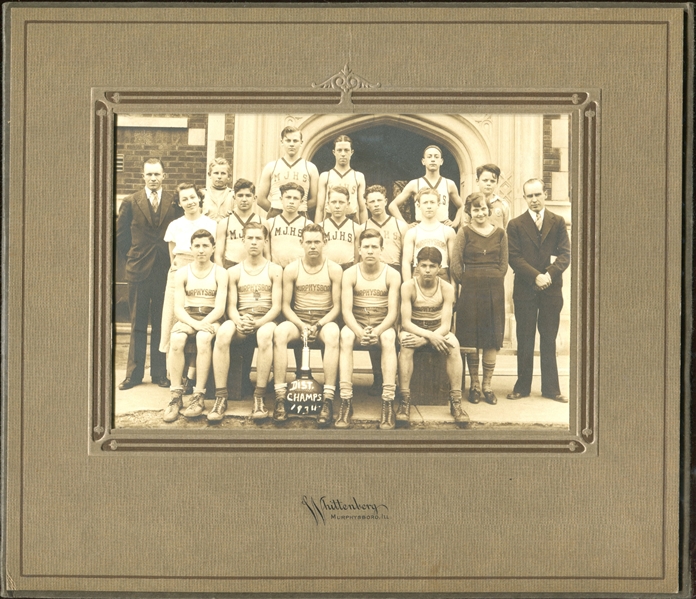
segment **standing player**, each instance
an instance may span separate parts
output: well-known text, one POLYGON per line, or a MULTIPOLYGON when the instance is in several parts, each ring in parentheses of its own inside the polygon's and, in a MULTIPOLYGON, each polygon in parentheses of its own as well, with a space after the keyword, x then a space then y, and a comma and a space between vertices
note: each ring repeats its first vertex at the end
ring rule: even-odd
POLYGON ((304 189, 302 204, 298 207, 298 211, 306 217, 308 209, 313 211, 316 201, 319 175, 316 165, 298 156, 303 142, 302 134, 296 127, 288 126, 281 131, 281 143, 283 150, 283 157, 268 163, 264 168, 261 175, 258 190, 258 203, 260 207, 268 211, 267 218, 271 218, 280 214, 283 209, 281 198, 282 193, 280 187, 292 181, 304 189))
POLYGON ((227 380, 230 362, 230 344, 242 342, 248 337, 255 334, 258 348, 256 387, 254 391, 254 406, 251 419, 264 420, 268 415, 264 405, 264 396, 273 360, 273 336, 276 326, 275 321, 281 311, 282 289, 282 268, 266 259, 263 254, 269 232, 258 222, 248 222, 243 231, 243 240, 246 256, 244 260, 227 271, 229 276, 227 303, 227 321, 223 323, 218 332, 213 355, 213 366, 216 389, 215 403, 207 418, 210 422, 221 421, 227 408, 227 380))
POLYGON ((267 220, 265 224, 269 232, 270 254, 272 261, 284 268, 294 260, 304 256, 304 251, 300 242, 303 229, 312 222, 305 216, 298 214, 298 209, 301 205, 304 189, 296 183, 292 182, 280 187, 281 198, 283 209, 281 213, 267 220))
POLYGON ((402 272, 403 280, 408 282, 412 277, 412 269, 416 267, 417 263, 416 257, 421 249, 425 247, 436 247, 442 256, 439 276, 449 281, 449 257, 453 254, 454 248, 455 232, 453 228, 437 220, 438 194, 433 188, 422 188, 416 196, 416 205, 420 210, 422 219, 420 223, 406 232, 404 239, 402 262, 402 272))
POLYGON ((262 224, 261 218, 254 212, 255 186, 252 182, 245 179, 238 179, 234 185, 234 209, 229 216, 219 221, 217 228, 215 258, 215 263, 227 269, 241 262, 246 255, 243 234, 244 227, 251 222, 262 224))
MULTIPOLYGON (((366 204, 371 216, 360 229, 360 232, 367 230, 377 230, 383 238, 384 242, 380 259, 401 274, 402 260, 403 236, 409 227, 406 222, 388 214, 386 210, 387 203, 386 190, 382 185, 374 185, 367 188, 365 192, 366 204)), ((381 368, 381 358, 379 349, 371 349, 369 352, 374 378, 373 384, 368 392, 369 396, 379 396, 382 392, 383 375, 381 368)))
POLYGON ((334 142, 334 146, 335 166, 329 171, 322 173, 319 178, 316 214, 315 222, 321 222, 325 218, 328 195, 332 188, 336 186, 345 187, 349 193, 349 204, 346 215, 357 223, 364 223, 367 217, 367 211, 365 205, 363 194, 365 187, 365 179, 364 174, 353 170, 350 165, 351 159, 354 152, 351 138, 345 135, 340 135, 334 142))
POLYGON ((228 187, 231 174, 231 167, 228 161, 224 158, 216 158, 209 164, 208 175, 211 181, 211 186, 204 191, 204 197, 202 210, 203 214, 218 222, 225 218, 232 212, 234 204, 234 197, 233 190, 228 187))
MULTIPOLYGON (((438 200, 436 220, 455 228, 459 225, 460 211, 462 202, 455 184, 452 180, 440 176, 440 169, 443 163, 442 152, 438 146, 432 145, 425 148, 422 163, 425 167, 425 175, 419 179, 411 180, 389 206, 389 210, 395 217, 403 219, 400 209, 401 205, 424 189, 430 189, 436 193, 438 200), (457 212, 453 222, 449 218, 450 200, 457 212)), ((422 221, 421 208, 416 202, 415 209, 415 221, 422 221)))
POLYGON ((327 241, 325 251, 326 257, 340 265, 345 270, 354 264, 357 259, 357 244, 356 231, 360 227, 351 219, 347 218, 345 212, 348 206, 349 192, 347 188, 340 186, 335 186, 329 191, 328 210, 330 214, 321 224, 325 232, 327 241))
POLYGON ((438 248, 425 247, 417 254, 418 266, 416 277, 403 283, 401 290, 401 320, 402 330, 400 334, 399 377, 401 396, 401 404, 395 420, 405 422, 409 421, 410 403, 410 383, 413 371, 413 355, 419 348, 431 346, 446 357, 446 369, 450 385, 450 412, 458 424, 469 422, 469 417, 461 408, 463 364, 458 341, 450 329, 455 295, 453 286, 437 277, 442 257, 438 248))
POLYGON ((324 371, 324 404, 316 422, 321 426, 330 424, 332 417, 332 403, 334 396, 339 357, 339 328, 335 321, 340 314, 341 304, 341 286, 342 270, 338 265, 324 257, 325 235, 321 226, 311 223, 304 228, 301 235, 301 245, 304 256, 289 264, 283 272, 283 288, 282 311, 287 320, 277 325, 274 335, 274 358, 273 362, 276 402, 273 418, 277 421, 287 420, 284 403, 287 390, 286 376, 287 368, 287 347, 290 342, 300 339, 306 329, 310 343, 318 338, 324 345, 323 367, 324 371))
POLYGON ((190 241, 191 251, 194 256, 194 262, 176 272, 175 283, 174 313, 177 320, 172 328, 170 346, 171 401, 165 410, 163 419, 166 423, 176 420, 183 405, 182 399, 183 391, 182 378, 186 360, 184 351, 188 336, 195 336, 197 349, 196 364, 198 379, 191 402, 181 413, 188 418, 200 416, 204 409, 205 384, 207 380, 212 358, 212 341, 220 326, 220 322, 224 315, 228 281, 227 271, 211 262, 215 240, 209 231, 202 229, 194 232, 190 241))
POLYGON ((384 380, 382 395, 382 411, 379 429, 394 429, 393 402, 395 397, 397 356, 395 347, 396 333, 394 326, 399 313, 399 291, 401 280, 399 274, 380 260, 383 239, 379 232, 373 229, 366 229, 360 236, 360 253, 361 261, 346 271, 343 276, 341 302, 345 325, 341 331, 340 362, 340 390, 341 404, 339 414, 335 424, 336 428, 347 428, 351 425, 353 390, 353 353, 355 345, 365 348, 381 346, 381 363, 384 380))
MULTIPOLYGON (((478 185, 480 193, 484 195, 485 200, 490 206, 491 210, 490 221, 501 229, 506 230, 510 217, 510 209, 506 200, 498 196, 496 192, 501 172, 500 168, 494 164, 486 164, 476 168, 476 181, 478 185)), ((460 222, 468 225, 472 218, 463 210, 460 222)))
POLYGON ((166 176, 160 159, 153 158, 146 161, 143 166, 144 188, 123 200, 119 209, 116 227, 116 249, 125 261, 125 269, 128 286, 131 329, 126 377, 119 385, 119 390, 126 390, 142 383, 144 374, 148 337, 147 333, 148 319, 151 325, 150 344, 150 373, 152 382, 162 387, 169 387, 169 380, 166 375, 166 354, 159 350, 164 299, 170 260, 164 236, 169 225, 178 215, 178 208, 173 193, 162 190, 162 182, 166 176))

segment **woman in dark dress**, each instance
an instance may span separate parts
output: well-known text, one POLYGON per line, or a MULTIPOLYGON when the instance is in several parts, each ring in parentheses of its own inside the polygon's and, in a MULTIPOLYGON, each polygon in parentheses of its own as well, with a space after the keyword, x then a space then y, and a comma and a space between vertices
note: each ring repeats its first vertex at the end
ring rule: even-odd
POLYGON ((491 208, 483 193, 473 193, 466 198, 464 209, 471 219, 468 225, 461 228, 456 237, 450 272, 461 287, 456 312, 456 334, 461 347, 473 349, 466 353, 470 376, 469 402, 478 403, 482 395, 489 404, 497 404, 497 399, 492 390, 491 382, 498 351, 502 346, 505 322, 504 277, 508 268, 508 245, 505 231, 490 221, 491 208), (483 353, 483 381, 479 382, 479 350, 483 353))

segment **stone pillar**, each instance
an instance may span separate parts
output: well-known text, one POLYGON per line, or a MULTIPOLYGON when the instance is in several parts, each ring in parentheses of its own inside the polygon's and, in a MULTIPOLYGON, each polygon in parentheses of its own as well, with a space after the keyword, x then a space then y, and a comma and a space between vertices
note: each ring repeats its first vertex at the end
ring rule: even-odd
POLYGON ((234 159, 233 164, 233 180, 240 178, 245 178, 252 181, 258 186, 261 173, 265 164, 280 157, 280 133, 284 126, 285 114, 244 114, 240 113, 235 115, 234 159))
POLYGON ((225 136, 225 114, 221 113, 212 113, 208 115, 207 134, 207 151, 206 156, 207 160, 206 169, 206 188, 210 189, 211 183, 208 174, 208 166, 216 157, 216 151, 217 141, 224 140, 225 136))

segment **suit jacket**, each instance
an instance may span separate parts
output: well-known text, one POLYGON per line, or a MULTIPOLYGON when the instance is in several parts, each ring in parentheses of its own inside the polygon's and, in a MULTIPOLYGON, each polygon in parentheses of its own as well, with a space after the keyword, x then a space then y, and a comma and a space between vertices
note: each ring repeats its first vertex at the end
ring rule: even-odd
POLYGON ((162 190, 159 211, 159 223, 153 222, 153 213, 146 193, 143 189, 123 199, 117 219, 116 241, 117 251, 126 259, 126 281, 131 282, 139 282, 145 280, 154 269, 168 269, 170 264, 168 245, 163 239, 168 225, 180 215, 172 193, 162 190))
POLYGON ((537 228, 528 210, 508 223, 508 230, 509 263, 515 273, 513 299, 532 300, 540 293, 555 296, 562 296, 562 274, 570 265, 570 243, 564 219, 546 209, 541 232, 537 228), (547 272, 551 275, 552 284, 544 290, 539 290, 535 284, 536 276, 547 272), (555 256, 555 262, 551 261, 551 256, 555 256))

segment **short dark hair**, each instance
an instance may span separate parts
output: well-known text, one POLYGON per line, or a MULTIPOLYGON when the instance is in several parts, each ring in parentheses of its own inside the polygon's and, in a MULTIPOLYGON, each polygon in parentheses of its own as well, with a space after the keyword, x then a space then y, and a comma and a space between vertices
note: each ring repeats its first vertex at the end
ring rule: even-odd
POLYGON ((439 249, 431 246, 424 247, 418 252, 416 260, 419 262, 427 260, 432 262, 438 265, 442 265, 442 254, 439 249))
POLYGON ((497 165, 493 164, 484 164, 476 168, 476 179, 478 180, 483 173, 487 171, 495 175, 497 181, 500 178, 501 170, 497 165))
POLYGON ((362 241, 365 239, 375 238, 379 238, 380 242, 380 247, 384 247, 384 240, 381 234, 375 229, 365 229, 360 233, 359 238, 359 245, 361 245, 362 241))
POLYGON ((210 241, 213 246, 215 246, 215 238, 208 230, 204 229, 198 229, 192 234, 191 239, 191 245, 193 245, 193 241, 198 238, 206 238, 210 241))
POLYGON ((352 139, 346 135, 340 135, 334 140, 333 145, 334 149, 336 145, 336 144, 340 142, 347 142, 351 144, 351 150, 352 148, 352 139))
POLYGON ((268 239, 268 230, 262 223, 258 222, 249 222, 243 226, 243 237, 245 238, 248 230, 256 229, 264 231, 263 232, 264 239, 268 239))
POLYGON ((364 199, 367 199, 367 196, 371 193, 380 193, 384 195, 386 200, 387 195, 387 191, 386 188, 381 185, 372 185, 365 190, 364 195, 364 199))
POLYGON ((483 202, 488 209, 489 215, 492 214, 492 208, 489 200, 485 197, 483 193, 476 192, 471 194, 467 197, 465 201, 464 208, 465 213, 471 216, 471 209, 475 204, 480 206, 483 202))
POLYGON ((305 192, 304 188, 297 183, 293 182, 289 182, 279 187, 279 189, 281 196, 287 191, 291 190, 295 190, 300 192, 302 198, 304 198, 305 192))
POLYGON ((285 138, 288 134, 292 133, 297 132, 300 134, 300 139, 302 140, 303 139, 302 132, 297 128, 293 126, 287 126, 281 131, 280 138, 281 140, 285 138))
POLYGON ((201 189, 193 183, 185 182, 181 182, 177 187, 177 197, 180 201, 180 192, 189 189, 194 189, 195 192, 199 199, 199 204, 202 208, 203 202, 203 195, 201 189))
POLYGON ((322 238, 326 241, 326 233, 322 226, 316 223, 308 223, 303 229, 301 233, 301 240, 303 240, 305 233, 318 232, 322 234, 322 238))
POLYGON ((424 187, 418 191, 415 197, 415 201, 419 203, 421 198, 426 195, 433 195, 437 198, 439 203, 439 193, 435 189, 428 187, 424 187))
POLYGON ((537 183, 541 183, 542 187, 542 191, 545 191, 545 182, 541 179, 537 178, 533 178, 528 180, 522 185, 523 195, 527 196, 526 195, 525 187, 529 184, 539 182, 537 183))
POLYGON ((337 185, 329 188, 327 194, 327 199, 333 191, 334 192, 344 195, 347 199, 349 202, 350 200, 350 193, 346 186, 337 185))
POLYGON ((442 151, 440 147, 436 145, 430 145, 426 147, 423 152, 423 155, 424 157, 427 150, 432 148, 437 150, 440 154, 441 158, 442 156, 442 151))
POLYGON ((164 166, 160 158, 150 158, 143 163, 143 172, 146 164, 159 164, 162 168, 163 172, 164 170, 164 166))
POLYGON ((256 189, 254 183, 246 179, 240 178, 234 184, 233 189, 235 194, 242 189, 250 189, 252 194, 255 194, 256 189))

